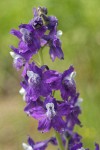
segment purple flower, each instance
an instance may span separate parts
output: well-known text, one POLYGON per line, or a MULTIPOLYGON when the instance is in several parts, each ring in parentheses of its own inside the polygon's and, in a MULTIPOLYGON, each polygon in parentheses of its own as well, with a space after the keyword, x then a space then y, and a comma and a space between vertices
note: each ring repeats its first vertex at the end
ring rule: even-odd
POLYGON ((43 7, 39 7, 36 9, 37 8, 33 8, 33 10, 34 18, 30 21, 29 25, 30 24, 35 28, 41 28, 39 27, 43 26, 43 18, 40 16, 43 14, 47 14, 47 8, 43 7))
POLYGON ((95 150, 100 150, 99 144, 95 143, 95 150))
POLYGON ((13 59, 13 63, 14 67, 18 70, 20 69, 25 65, 26 61, 27 60, 23 59, 25 58, 20 55, 14 52, 10 52, 10 56, 11 55, 13 59))
POLYGON ((20 56, 21 57, 27 62, 31 59, 32 55, 33 54, 29 51, 25 52, 26 53, 20 52, 20 49, 18 48, 13 47, 15 46, 11 46, 11 48, 15 54, 20 56))
POLYGON ((79 98, 79 93, 75 93, 77 94, 72 97, 70 97, 70 103, 75 106, 79 106, 80 108, 80 103, 84 100, 81 98, 79 98))
POLYGON ((83 148, 83 144, 82 143, 78 143, 74 145, 69 149, 72 150, 86 150, 83 148))
MULTIPOLYGON (((69 150, 89 150, 89 148, 84 148, 82 143, 80 142, 75 144, 74 144, 71 146, 69 146, 69 150)), ((95 150, 99 150, 99 146, 96 142, 95 145, 95 150)))
POLYGON ((24 53, 24 54, 28 53, 28 56, 30 53, 30 57, 27 57, 30 59, 32 55, 36 54, 40 48, 48 44, 49 48, 50 46, 50 51, 49 51, 52 61, 54 61, 57 56, 59 59, 63 59, 64 57, 61 47, 61 43, 59 38, 60 37, 58 36, 62 34, 58 34, 57 29, 58 21, 56 17, 54 16, 47 16, 47 9, 44 7, 38 7, 38 9, 35 8, 33 9, 34 13, 34 18, 28 23, 30 24, 22 24, 19 26, 19 30, 12 29, 11 31, 11 35, 12 34, 19 38, 19 43, 17 53, 18 51, 19 55, 24 53), (47 31, 50 33, 45 35, 44 35, 46 32, 47 31))
POLYGON ((55 27, 50 31, 49 35, 44 35, 43 37, 47 42, 50 48, 49 53, 52 60, 53 62, 57 56, 59 59, 64 59, 64 55, 63 52, 61 48, 61 43, 57 33, 57 25, 55 25, 55 27))
POLYGON ((54 16, 48 16, 48 29, 51 30, 56 27, 57 24, 58 26, 58 19, 54 16))
POLYGON ((10 33, 20 39, 21 39, 22 35, 20 31, 15 29, 12 29, 10 32, 10 33))
POLYGON ((72 131, 68 129, 67 128, 65 135, 66 135, 66 139, 68 139, 68 147, 70 148, 77 143, 79 143, 80 142, 82 138, 79 134, 72 131))
POLYGON ((61 73, 56 72, 58 71, 52 70, 47 70, 44 74, 45 80, 46 78, 46 83, 50 84, 51 89, 54 90, 59 90, 61 86, 61 77, 62 77, 61 73))
POLYGON ((24 59, 29 61, 32 56, 32 55, 36 54, 41 47, 42 44, 43 46, 45 42, 42 38, 42 37, 46 31, 48 29, 44 26, 40 27, 42 28, 34 29, 31 24, 21 24, 19 27, 19 31, 14 29, 11 30, 11 34, 12 34, 18 37, 20 41, 19 40, 18 48, 14 48, 13 46, 11 47, 13 51, 19 55, 22 55, 20 56, 24 57, 24 59))
POLYGON ((25 112, 29 115, 38 120, 39 120, 38 129, 39 130, 44 132, 48 132, 52 126, 56 131, 61 132, 63 132, 66 126, 66 122, 63 119, 63 117, 68 115, 70 112, 70 105, 66 104, 68 103, 63 102, 59 102, 57 103, 56 99, 50 96, 49 96, 44 100, 46 101, 42 102, 42 106, 37 100, 35 106, 31 104, 28 104, 25 109, 25 112), (57 123, 58 122, 60 123, 57 123))
POLYGON ((45 150, 47 147, 49 142, 50 143, 54 145, 57 145, 56 139, 53 137, 49 139, 44 141, 38 142, 35 143, 32 139, 32 138, 29 137, 28 140, 28 144, 24 143, 22 143, 22 145, 24 149, 25 150, 45 150))
POLYGON ((21 24, 19 27, 20 31, 22 35, 21 40, 19 44, 19 48, 22 49, 20 51, 24 53, 25 52, 30 50, 33 54, 37 53, 37 49, 38 51, 40 48, 40 37, 39 37, 37 32, 31 25, 27 24, 21 24))
POLYGON ((38 28, 42 26, 43 25, 43 21, 39 14, 39 11, 35 8, 33 9, 34 17, 29 23, 30 24, 35 28, 38 28))
POLYGON ((26 101, 29 102, 32 100, 32 101, 36 101, 40 96, 44 96, 45 97, 51 93, 51 92, 49 84, 48 84, 45 82, 44 73, 42 69, 37 67, 33 62, 32 64, 31 64, 27 66, 26 65, 26 70, 24 67, 23 75, 24 79, 22 83, 21 84, 24 89, 25 89, 25 94, 26 92, 25 97, 26 101))
MULTIPOLYGON (((69 130, 67 130, 66 135, 66 136, 68 140, 68 149, 71 150, 89 150, 89 148, 84 148, 83 143, 81 141, 82 137, 76 133, 73 132, 69 130)), ((95 145, 95 150, 99 150, 99 146, 96 142, 95 145)))
POLYGON ((75 125, 78 124, 76 125, 82 126, 80 120, 79 121, 78 117, 81 112, 80 108, 77 106, 71 106, 71 110, 69 115, 68 113, 68 116, 66 118, 67 121, 66 126, 69 130, 73 130, 75 125))
POLYGON ((68 100, 67 101, 73 97, 77 96, 76 95, 76 85, 74 79, 75 74, 76 74, 72 65, 71 67, 70 65, 69 69, 64 71, 64 73, 61 73, 63 74, 56 72, 58 71, 50 70, 49 70, 46 72, 45 73, 46 82, 50 84, 52 89, 55 90, 60 90, 61 94, 61 96, 64 100, 68 100))
POLYGON ((38 9, 35 8, 33 9, 34 17, 29 23, 31 25, 36 29, 38 34, 41 38, 40 39, 40 43, 41 47, 45 46, 47 43, 47 41, 43 39, 41 35, 45 34, 43 33, 45 32, 49 29, 48 28, 44 22, 42 15, 45 14, 47 14, 47 8, 43 7, 38 7, 38 9))
POLYGON ((41 15, 47 26, 49 31, 53 30, 58 24, 58 19, 54 16, 47 16, 44 14, 41 15))
POLYGON ((73 66, 70 66, 68 70, 64 71, 64 73, 62 75, 61 84, 62 82, 61 86, 62 85, 60 89, 62 98, 66 100, 66 98, 67 100, 69 96, 72 97, 76 95, 76 85, 74 79, 74 78, 76 74, 76 72, 74 70, 73 66))

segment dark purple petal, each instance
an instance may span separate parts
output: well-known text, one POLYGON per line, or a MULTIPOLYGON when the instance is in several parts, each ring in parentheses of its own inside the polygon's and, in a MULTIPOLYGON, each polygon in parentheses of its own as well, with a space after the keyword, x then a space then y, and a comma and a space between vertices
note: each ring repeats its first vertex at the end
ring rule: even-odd
POLYGON ((50 122, 52 122, 52 126, 55 130, 59 132, 63 132, 65 128, 65 122, 64 121, 60 116, 56 115, 57 116, 53 117, 52 121, 50 122))
POLYGON ((25 112, 29 115, 30 115, 36 119, 39 120, 45 117, 45 111, 42 106, 43 106, 43 102, 39 99, 37 101, 33 102, 32 101, 29 103, 27 105, 24 109, 25 112))
POLYGON ((40 41, 41 44, 40 44, 42 47, 46 45, 47 43, 47 41, 41 38, 40 41))
MULTIPOLYGON (((47 65, 42 65, 44 66, 41 66, 42 71, 44 72, 46 69, 46 71, 50 69, 49 68, 47 65)), ((45 80, 45 77, 44 78, 45 80)))
POLYGON ((74 70, 74 67, 72 66, 70 66, 68 70, 65 70, 62 76, 62 78, 63 78, 70 75, 74 70))
POLYGON ((57 39, 53 42, 55 43, 50 44, 50 49, 49 53, 52 60, 53 62, 57 56, 59 59, 64 59, 64 55, 62 50, 61 47, 61 46, 58 39, 57 39))
POLYGON ((39 97, 40 96, 40 92, 39 85, 37 86, 38 85, 34 85, 34 87, 30 86, 27 88, 27 92, 26 96, 27 102, 30 101, 28 102, 32 101, 36 101, 39 97))
POLYGON ((46 78, 46 83, 51 83, 58 79, 60 76, 60 75, 57 71, 53 70, 49 70, 45 72, 44 75, 45 80, 46 78))
POLYGON ((19 70, 25 65, 25 59, 22 57, 18 57, 20 58, 14 59, 13 64, 16 69, 19 70))
POLYGON ((53 138, 50 138, 49 142, 54 145, 57 145, 57 141, 55 137, 51 137, 53 138))
POLYGON ((72 150, 77 150, 82 148, 83 144, 81 143, 77 143, 79 144, 75 144, 71 149, 72 150))
POLYGON ((46 32, 47 28, 46 26, 43 26, 41 27, 36 30, 39 37, 43 37, 44 33, 46 32))
POLYGON ((27 80, 23 79, 25 80, 21 80, 23 81, 19 84, 23 87, 21 88, 24 88, 26 90, 27 90, 28 84, 27 80))
POLYGON ((19 27, 19 29, 24 28, 30 31, 33 31, 34 29, 31 25, 27 24, 21 24, 19 27))
POLYGON ((79 93, 76 93, 76 95, 72 97, 71 96, 70 102, 73 106, 74 105, 78 103, 78 101, 79 93))
POLYGON ((20 31, 13 29, 9 32, 14 35, 20 39, 21 39, 22 35, 20 32, 20 31))
POLYGON ((35 18, 36 17, 38 16, 38 12, 36 8, 33 8, 33 12, 35 18))
POLYGON ((53 62, 55 60, 56 56, 56 51, 54 47, 50 47, 50 49, 49 53, 52 60, 53 62))
POLYGON ((59 104, 57 108, 58 114, 61 116, 68 116, 66 115, 70 114, 71 110, 70 105, 66 103, 62 102, 64 103, 59 104))
POLYGON ((24 109, 25 112, 29 112, 30 111, 36 107, 42 106, 43 104, 43 103, 39 98, 38 100, 34 102, 35 101, 32 101, 29 103, 27 105, 24 109))
POLYGON ((20 41, 19 44, 19 53, 24 53, 28 51, 29 51, 29 49, 27 43, 23 42, 25 41, 20 41))
POLYGON ((43 39, 48 42, 51 40, 51 36, 49 35, 43 35, 43 39))
POLYGON ((38 127, 38 131, 39 130, 43 132, 48 132, 50 130, 51 126, 51 120, 46 117, 44 118, 43 119, 39 121, 38 127))
POLYGON ((64 83, 63 87, 62 85, 60 90, 61 92, 61 96, 64 100, 68 100, 68 97, 71 96, 72 97, 76 95, 76 87, 72 84, 69 83, 71 82, 68 82, 64 83))
POLYGON ((58 24, 58 19, 54 16, 50 16, 45 20, 48 20, 48 29, 51 30, 58 24))
MULTIPOLYGON (((28 81, 28 77, 25 75, 27 75, 27 71, 29 67, 29 65, 30 64, 26 63, 23 70, 22 75, 23 79, 24 77, 27 82, 28 83, 27 79, 28 81)), ((28 84, 27 84, 27 85, 28 85, 28 84)))
POLYGON ((45 150, 48 144, 48 141, 43 141, 41 142, 37 142, 34 146, 34 150, 45 150))
POLYGON ((35 143, 31 137, 28 137, 28 143, 33 149, 34 147, 35 143))
POLYGON ((43 141, 39 142, 36 142, 35 146, 34 144, 34 150, 44 150, 47 146, 49 142, 53 144, 53 145, 57 145, 53 142, 57 140, 55 138, 51 138, 48 140, 43 141))
POLYGON ((34 72, 38 74, 39 74, 39 75, 42 79, 42 69, 38 67, 35 65, 34 68, 34 72))
POLYGON ((44 75, 44 76, 46 83, 49 83, 51 88, 51 89, 56 90, 60 89, 61 85, 61 74, 56 71, 52 70, 49 70, 45 72, 44 75))
POLYGON ((48 84, 44 82, 42 82, 41 85, 41 95, 45 97, 49 95, 51 92, 50 88, 48 84))
POLYGON ((95 150, 100 150, 99 145, 100 144, 95 143, 95 150))
POLYGON ((31 109, 29 109, 29 114, 34 118, 41 121, 42 120, 45 118, 45 112, 42 106, 36 106, 31 109))
POLYGON ((44 96, 44 97, 48 96, 51 92, 50 85, 45 82, 44 76, 44 72, 43 68, 40 68, 38 67, 33 63, 29 64, 28 66, 28 64, 26 65, 22 74, 22 76, 26 79, 28 84, 27 83, 26 96, 27 102, 30 101, 28 102, 32 101, 36 101, 39 97, 40 96, 44 96), (31 75, 26 74, 28 73, 31 75))
POLYGON ((34 150, 45 150, 45 149, 48 145, 48 143, 50 143, 54 145, 58 145, 57 144, 56 138, 52 137, 49 139, 43 141, 37 142, 35 143, 31 137, 29 137, 28 140, 29 147, 30 145, 33 149, 34 150))
POLYGON ((41 27, 41 31, 40 29, 39 31, 34 29, 32 26, 33 25, 27 24, 22 24, 19 26, 21 33, 22 31, 22 37, 23 43, 21 44, 24 44, 20 46, 23 51, 25 48, 33 52, 33 54, 37 53, 37 50, 41 49, 40 48, 40 39, 42 35, 40 34, 43 34, 46 29, 42 28, 41 27))
POLYGON ((26 53, 20 52, 20 49, 16 48, 13 46, 11 46, 11 49, 17 54, 21 56, 27 61, 30 61, 28 60, 32 57, 32 53, 29 51, 24 52, 26 53))
POLYGON ((70 113, 68 115, 66 119, 67 119, 67 128, 71 129, 72 130, 76 124, 81 126, 81 123, 79 119, 78 120, 78 116, 81 112, 79 107, 74 107, 70 113))
POLYGON ((75 145, 75 144, 80 142, 82 138, 79 134, 75 133, 72 131, 67 129, 66 134, 66 138, 68 138, 69 139, 68 144, 70 147, 74 145, 75 145))
POLYGON ((34 18, 28 23, 30 24, 36 29, 37 29, 43 26, 43 21, 41 17, 39 16, 38 16, 34 18))
POLYGON ((76 85, 74 80, 74 76, 75 74, 73 66, 69 66, 71 67, 67 70, 63 72, 65 73, 62 74, 62 84, 60 85, 62 85, 60 89, 62 98, 65 100, 68 100, 69 95, 71 97, 77 96, 76 95, 76 85))

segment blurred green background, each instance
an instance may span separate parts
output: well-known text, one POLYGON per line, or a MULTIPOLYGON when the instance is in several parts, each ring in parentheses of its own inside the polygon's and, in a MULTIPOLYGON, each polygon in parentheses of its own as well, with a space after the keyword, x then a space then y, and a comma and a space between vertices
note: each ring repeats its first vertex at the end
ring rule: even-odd
MULTIPOLYGON (((37 0, 1 0, 0 3, 0 149, 5 150, 22 150, 21 143, 27 141, 27 135, 31 135, 36 141, 45 139, 53 134, 52 130, 50 133, 42 134, 36 131, 37 126, 37 122, 27 116, 23 111, 25 104, 22 100, 22 96, 19 96, 18 92, 20 88, 20 72, 17 72, 12 66, 12 59, 9 54, 10 50, 9 45, 17 45, 18 41, 16 38, 9 34, 11 28, 18 28, 18 25, 22 23, 28 23, 31 18, 33 17, 32 10, 33 7, 44 6, 48 8, 49 15, 55 15, 59 20, 59 27, 57 27, 63 31, 63 36, 61 37, 63 50, 65 55, 64 61, 60 61, 57 59, 53 64, 51 61, 48 53, 48 49, 44 51, 44 56, 45 64, 49 64, 52 69, 57 69, 58 71, 62 71, 68 68, 70 64, 73 64, 77 73, 76 79, 77 85, 77 90, 82 94, 80 95, 84 100, 81 107, 83 112, 80 118, 84 127, 81 128, 77 126, 75 130, 82 134, 83 138, 83 142, 85 147, 90 147, 91 150, 94 149, 94 143, 96 140, 100 145, 100 0, 37 0)), ((58 148, 49 147, 48 150, 52 149, 56 149, 58 148)))

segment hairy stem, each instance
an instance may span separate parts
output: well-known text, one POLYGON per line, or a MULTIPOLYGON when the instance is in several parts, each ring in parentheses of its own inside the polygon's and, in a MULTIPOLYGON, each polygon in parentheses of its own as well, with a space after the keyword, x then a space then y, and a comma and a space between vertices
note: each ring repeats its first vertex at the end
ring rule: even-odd
MULTIPOLYGON (((62 139, 59 132, 55 131, 55 134, 58 144, 60 150, 65 150, 62 140, 62 139)), ((54 98, 54 96, 56 91, 54 90, 52 94, 54 98)), ((59 123, 58 121, 57 123, 59 123)))
POLYGON ((39 51, 38 56, 39 56, 40 64, 43 65, 44 65, 43 55, 43 51, 42 53, 43 49, 42 47, 39 51))
POLYGON ((55 134, 58 144, 60 150, 65 150, 64 147, 61 136, 60 135, 56 130, 55 133, 55 134))

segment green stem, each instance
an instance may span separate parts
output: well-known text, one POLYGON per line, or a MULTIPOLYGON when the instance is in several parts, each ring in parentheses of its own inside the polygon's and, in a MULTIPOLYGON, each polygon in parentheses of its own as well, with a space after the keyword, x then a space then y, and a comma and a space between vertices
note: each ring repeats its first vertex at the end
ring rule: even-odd
POLYGON ((43 65, 44 65, 43 55, 42 50, 43 52, 43 48, 42 47, 39 51, 38 55, 39 55, 40 64, 43 65))
MULTIPOLYGON (((56 130, 55 133, 55 134, 58 144, 60 150, 65 150, 64 146, 63 145, 62 139, 60 135, 56 130)), ((54 96, 56 91, 54 90, 52 94, 54 98, 54 96)))
POLYGON ((53 98, 55 94, 55 89, 52 93, 53 98))
POLYGON ((65 149, 68 150, 68 139, 66 137, 66 142, 65 149))
POLYGON ((55 135, 58 143, 58 145, 60 149, 61 150, 65 150, 63 144, 62 139, 60 135, 57 131, 55 131, 55 135))

